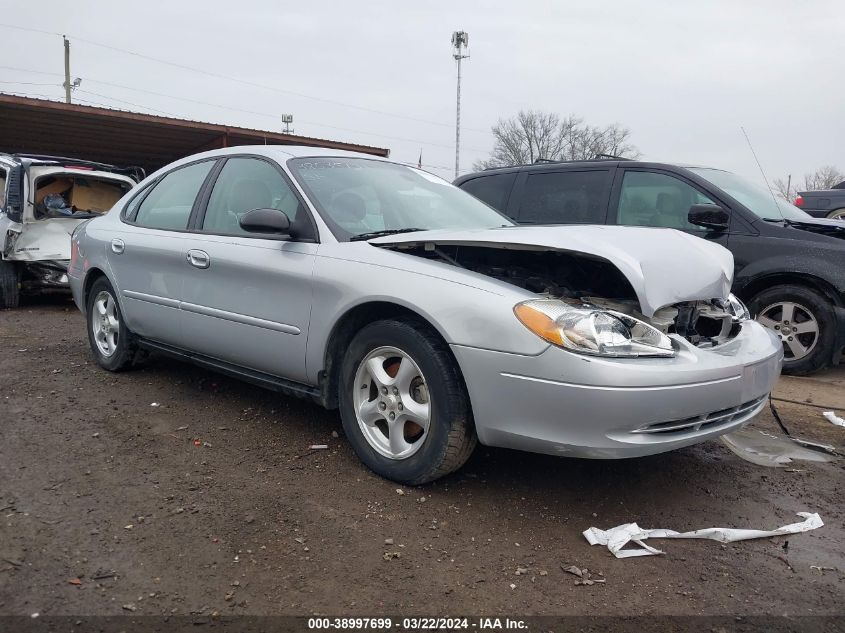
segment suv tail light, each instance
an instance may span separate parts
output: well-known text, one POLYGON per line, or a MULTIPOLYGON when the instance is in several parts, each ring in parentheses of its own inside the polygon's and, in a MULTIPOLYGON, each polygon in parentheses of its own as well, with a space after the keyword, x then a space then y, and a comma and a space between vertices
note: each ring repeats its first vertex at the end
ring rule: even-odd
POLYGON ((796 199, 795 199, 793 204, 798 207, 803 207, 804 203, 804 201, 803 197, 799 195, 796 199))

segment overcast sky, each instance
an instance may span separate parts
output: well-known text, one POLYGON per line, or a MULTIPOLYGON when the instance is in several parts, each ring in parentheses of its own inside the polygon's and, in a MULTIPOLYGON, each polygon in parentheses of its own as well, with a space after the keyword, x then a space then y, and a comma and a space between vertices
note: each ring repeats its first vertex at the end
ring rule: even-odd
MULTIPOLYGON (((467 171, 492 148, 491 124, 524 108, 577 114, 593 125, 619 123, 632 129, 632 140, 646 159, 699 163, 727 168, 759 180, 759 172, 739 127, 744 126, 770 179, 791 173, 795 177, 829 163, 845 170, 845 41, 841 6, 830 0, 574 2, 334 1, 239 0, 236 4, 198 0, 128 2, 45 0, 26 2, 1 0, 0 23, 70 35, 72 46, 72 75, 84 79, 74 99, 120 108, 278 131, 281 113, 293 113, 296 133, 390 148, 393 159, 416 164, 421 150, 424 167, 451 179, 454 165, 455 64, 450 51, 450 33, 458 28, 470 32, 470 59, 464 62, 461 168, 467 171), (155 62, 86 42, 82 39, 268 87, 251 86, 155 62)), ((62 41, 60 36, 0 28, 0 90, 61 99, 62 41)))

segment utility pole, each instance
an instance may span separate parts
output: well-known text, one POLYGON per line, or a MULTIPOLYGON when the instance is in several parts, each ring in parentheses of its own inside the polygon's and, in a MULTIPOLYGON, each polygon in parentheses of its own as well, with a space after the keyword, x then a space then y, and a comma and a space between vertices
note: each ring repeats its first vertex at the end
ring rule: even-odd
POLYGON ((463 31, 455 31, 452 35, 453 56, 457 63, 457 93, 456 116, 455 173, 455 177, 459 176, 460 154, 460 129, 461 107, 461 63, 463 59, 469 58, 468 47, 468 33, 463 31))
POLYGON ((64 66, 65 80, 63 85, 65 89, 65 95, 66 103, 71 104, 71 90, 72 86, 70 78, 70 45, 69 41, 65 35, 63 35, 64 47, 64 66))

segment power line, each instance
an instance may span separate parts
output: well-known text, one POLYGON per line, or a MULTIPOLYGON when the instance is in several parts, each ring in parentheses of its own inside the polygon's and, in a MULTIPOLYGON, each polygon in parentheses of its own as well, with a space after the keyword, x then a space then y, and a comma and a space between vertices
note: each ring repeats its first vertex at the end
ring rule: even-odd
POLYGON ((13 84, 18 85, 41 86, 58 86, 61 84, 51 83, 44 83, 28 82, 20 81, 4 80, 0 80, 0 84, 13 84))
MULTIPOLYGON (((132 86, 83 77, 87 83, 93 83, 155 96, 177 100, 185 102, 264 117, 275 120, 279 118, 278 114, 263 112, 230 106, 226 106, 205 101, 143 89, 132 86)), ((328 124, 319 122, 299 119, 300 123, 342 131, 406 142, 416 143, 440 148, 453 149, 450 145, 419 139, 400 137, 328 124)), ((182 118, 171 113, 101 94, 78 88, 76 92, 82 92, 103 98, 146 109, 177 118, 182 118)), ((0 66, 0 69, 7 68, 23 72, 32 72, 37 73, 41 71, 31 71, 21 68, 0 66)), ((485 154, 489 150, 465 146, 466 149, 485 154)), ((32 84, 36 85, 54 85, 52 84, 32 84)), ((44 73, 60 75, 58 73, 44 73)))
MULTIPOLYGON (((450 124, 384 111, 348 103, 327 99, 263 84, 166 60, 76 36, 71 36, 74 40, 143 59, 208 76, 279 93, 291 95, 315 101, 358 110, 380 115, 394 117, 432 125, 451 128, 450 124)), ((62 36, 63 34, 22 26, 0 23, 0 27, 49 35, 62 36)), ((489 130, 465 127, 463 129, 480 133, 489 134, 489 130)))

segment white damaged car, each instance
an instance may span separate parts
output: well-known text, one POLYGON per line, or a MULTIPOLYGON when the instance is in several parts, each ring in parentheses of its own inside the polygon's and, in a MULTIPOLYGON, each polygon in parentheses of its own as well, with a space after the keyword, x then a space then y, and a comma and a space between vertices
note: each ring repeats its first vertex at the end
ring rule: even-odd
POLYGON ((361 154, 287 146, 255 146, 217 150, 185 158, 151 175, 103 216, 87 222, 74 233, 69 274, 75 302, 86 317, 89 342, 96 361, 110 372, 130 367, 146 350, 164 353, 339 410, 346 436, 362 461, 382 476, 410 484, 425 483, 461 467, 477 443, 587 458, 624 458, 664 452, 722 435, 746 424, 762 410, 780 372, 784 348, 772 332, 751 319, 742 303, 730 294, 734 258, 723 247, 672 229, 605 226, 519 226, 453 185, 418 169, 361 154))
POLYGON ((67 267, 70 257, 70 235, 80 223, 108 211, 143 175, 139 168, 119 169, 112 166, 78 159, 20 154, 0 154, 0 309, 17 307, 21 292, 34 293, 50 290, 68 290, 67 267))

